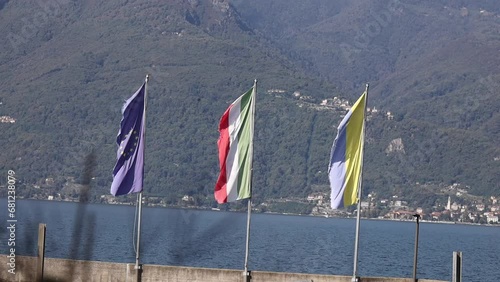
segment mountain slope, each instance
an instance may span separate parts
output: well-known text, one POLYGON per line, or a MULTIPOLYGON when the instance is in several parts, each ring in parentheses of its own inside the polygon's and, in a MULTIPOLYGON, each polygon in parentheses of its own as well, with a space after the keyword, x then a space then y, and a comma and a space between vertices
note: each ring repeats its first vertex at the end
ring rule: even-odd
MULTIPOLYGON (((371 167, 380 177, 392 170, 396 180, 388 177, 379 184, 401 183, 406 186, 417 181, 422 182, 446 183, 461 182, 471 186, 473 192, 481 194, 500 193, 500 166, 499 160, 500 97, 497 91, 500 79, 500 33, 500 6, 497 1, 484 1, 472 3, 468 1, 377 1, 360 0, 350 1, 273 1, 273 5, 266 5, 266 1, 238 2, 236 6, 249 25, 272 40, 289 57, 301 62, 303 67, 310 73, 323 77, 350 93, 360 93, 365 82, 370 82, 370 92, 369 105, 391 111, 399 125, 384 131, 386 136, 401 137, 404 144, 411 149, 400 159, 405 161, 399 167, 369 158, 366 171, 375 162, 382 166, 371 167), (270 26, 279 17, 281 24, 270 26), (408 133, 412 127, 418 128, 418 132, 408 133), (416 156, 428 156, 422 159, 416 156), (447 138, 440 138, 446 133, 447 138)), ((377 158, 389 161, 381 153, 377 158)))
POLYGON ((317 1, 291 5, 286 1, 260 2, 236 2, 200 0, 180 1, 85 1, 53 0, 44 6, 29 0, 1 2, 0 25, 7 35, 0 48, 9 51, 0 53, 0 115, 14 118, 16 123, 0 123, 5 138, 1 140, 0 168, 14 170, 28 193, 40 193, 33 186, 49 187, 54 194, 67 190, 74 177, 79 181, 85 156, 94 151, 97 157, 94 196, 108 193, 116 150, 115 139, 118 128, 122 103, 140 86, 146 73, 150 73, 146 151, 146 191, 148 196, 166 196, 169 203, 176 203, 185 195, 193 195, 197 204, 214 205, 212 193, 218 171, 216 140, 219 118, 230 103, 251 87, 254 79, 258 78, 254 172, 255 202, 270 198, 304 197, 313 190, 328 191, 328 158, 336 127, 345 110, 319 105, 324 99, 347 96, 352 102, 361 93, 366 81, 372 81, 369 102, 380 110, 368 121, 365 178, 366 193, 373 191, 386 195, 396 194, 419 183, 449 184, 460 182, 471 186, 471 191, 486 195, 498 193, 500 180, 498 170, 498 95, 494 90, 498 84, 497 20, 471 10, 467 17, 461 16, 461 7, 450 6, 454 14, 430 1, 414 4, 398 2, 395 7, 376 1, 317 1), (392 13, 390 22, 365 45, 357 42, 356 27, 365 28, 363 15, 372 13, 383 15, 385 10, 392 13), (388 150, 399 138, 405 150, 388 150), (395 119, 387 119, 386 111, 391 111, 395 119))
MULTIPOLYGON (((137 1, 133 2, 113 1, 98 3, 91 1, 72 2, 68 1, 58 5, 52 15, 48 13, 46 23, 37 27, 31 36, 22 33, 23 28, 10 23, 17 15, 32 20, 24 7, 37 5, 33 2, 8 2, 0 12, 5 14, 0 25, 10 28, 12 34, 23 36, 26 40, 15 46, 6 41, 1 47, 11 50, 0 57, 0 72, 1 114, 15 118, 15 124, 1 124, 6 137, 0 144, 6 149, 2 155, 2 169, 14 169, 20 178, 27 186, 48 184, 47 179, 55 179, 56 193, 72 177, 78 178, 85 155, 95 150, 99 159, 95 184, 99 193, 108 193, 116 147, 114 142, 119 123, 122 103, 139 87, 146 73, 153 75, 149 89, 146 158, 146 190, 151 195, 166 195, 174 202, 185 194, 210 196, 216 179, 218 165, 216 148, 218 120, 228 105, 252 85, 254 78, 259 79, 259 89, 257 117, 257 138, 256 152, 266 152, 256 158, 256 171, 263 174, 255 182, 256 187, 273 186, 273 191, 279 190, 293 173, 276 174, 275 180, 268 180, 267 173, 277 167, 285 167, 292 156, 267 156, 269 151, 279 152, 282 145, 289 146, 302 156, 307 155, 307 138, 288 136, 286 132, 300 132, 317 113, 298 108, 295 100, 285 100, 266 93, 266 89, 279 88, 291 93, 298 90, 320 98, 331 95, 334 87, 308 78, 288 60, 250 31, 240 19, 237 13, 225 1, 137 1)), ((301 194, 306 193, 305 167, 301 167, 297 181, 287 186, 301 194)))

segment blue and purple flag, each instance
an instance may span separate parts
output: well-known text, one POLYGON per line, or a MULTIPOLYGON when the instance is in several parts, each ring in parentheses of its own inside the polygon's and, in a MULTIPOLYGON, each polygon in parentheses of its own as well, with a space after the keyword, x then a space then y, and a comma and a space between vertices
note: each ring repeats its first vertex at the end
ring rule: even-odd
POLYGON ((113 181, 111 187, 111 194, 115 196, 141 192, 143 188, 144 160, 144 130, 145 82, 136 93, 126 101, 122 109, 123 116, 121 122, 121 126, 117 138, 118 149, 117 154, 117 161, 113 173, 113 181))

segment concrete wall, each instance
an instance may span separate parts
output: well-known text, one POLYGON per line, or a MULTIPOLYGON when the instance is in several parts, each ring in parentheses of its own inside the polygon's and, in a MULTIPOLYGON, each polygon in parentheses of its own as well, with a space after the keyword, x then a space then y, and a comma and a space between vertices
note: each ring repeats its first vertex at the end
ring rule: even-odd
MULTIPOLYGON (((136 272, 133 264, 101 262, 93 261, 82 261, 62 259, 46 258, 44 269, 44 281, 105 282, 136 282, 136 272)), ((217 269, 148 265, 144 265, 141 282, 157 282, 161 281, 170 282, 243 282, 242 270, 217 269)), ((343 276, 270 272, 252 271, 252 277, 251 282, 351 282, 351 276, 343 276)), ((0 281, 22 281, 30 282, 35 281, 36 269, 36 257, 16 256, 16 275, 7 272, 7 256, 3 255, 0 259, 0 281)), ((413 282, 413 279, 407 278, 363 277, 360 282, 413 282)), ((444 281, 419 279, 418 282, 442 282, 444 281)))

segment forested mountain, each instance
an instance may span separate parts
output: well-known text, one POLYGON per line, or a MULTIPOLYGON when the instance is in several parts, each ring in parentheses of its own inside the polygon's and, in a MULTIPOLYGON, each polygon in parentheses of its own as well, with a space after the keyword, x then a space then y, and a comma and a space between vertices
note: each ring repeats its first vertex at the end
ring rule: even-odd
MULTIPOLYGON (((498 193, 500 189, 500 165, 498 158, 500 151, 500 95, 498 91, 500 84, 500 3, 496 1, 362 1, 257 1, 237 1, 236 7, 252 26, 311 74, 322 77, 338 86, 346 93, 358 93, 366 81, 371 83, 369 104, 392 112, 397 122, 396 126, 372 126, 385 132, 379 137, 397 136, 402 138, 406 153, 390 161, 382 155, 368 160, 368 166, 379 163, 366 172, 376 171, 377 177, 387 175, 383 172, 392 171, 398 183, 435 181, 468 183, 476 193, 498 193)), ((385 184, 394 183, 394 179, 386 179, 385 184)))
POLYGON ((5 37, 0 43, 0 116, 16 122, 2 122, 0 165, 2 171, 15 170, 24 190, 36 193, 33 187, 50 186, 56 192, 81 175, 85 156, 94 151, 98 157, 93 184, 95 196, 108 193, 116 154, 116 140, 122 103, 141 85, 146 73, 150 73, 146 146, 146 195, 165 196, 173 204, 184 195, 191 195, 206 203, 213 202, 212 193, 218 171, 216 140, 218 121, 228 104, 251 87, 254 79, 258 79, 256 125, 254 194, 257 201, 267 198, 302 197, 317 189, 327 191, 327 168, 330 149, 343 110, 320 106, 321 101, 335 96, 353 101, 364 89, 365 81, 371 84, 369 105, 380 110, 368 123, 365 181, 366 190, 392 195, 420 183, 448 184, 459 182, 470 186, 471 192, 487 195, 500 193, 499 146, 500 125, 498 84, 499 78, 499 5, 489 0, 482 6, 452 1, 395 2, 389 6, 385 1, 227 1, 220 0, 132 1, 115 0, 102 2, 88 0, 0 1, 0 26, 5 37), (388 150, 389 143, 402 139, 404 150, 388 150), (360 30, 368 36, 364 42, 355 32, 360 30), (379 23, 379 29, 371 29, 370 22, 379 23), (389 110, 395 118, 390 120, 384 115, 389 110))

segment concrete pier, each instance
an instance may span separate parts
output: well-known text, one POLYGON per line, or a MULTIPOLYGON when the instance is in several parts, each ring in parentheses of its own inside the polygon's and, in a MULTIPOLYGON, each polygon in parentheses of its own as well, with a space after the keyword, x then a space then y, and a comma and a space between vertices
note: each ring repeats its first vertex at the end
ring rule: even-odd
MULTIPOLYGON (((44 269, 44 281, 105 282, 136 282, 136 272, 134 264, 71 260, 65 259, 45 258, 44 269)), ((141 282, 157 282, 161 281, 170 282, 238 282, 243 281, 242 270, 218 269, 152 265, 143 265, 141 282)), ((251 271, 251 282, 351 282, 351 276, 345 276, 310 274, 288 273, 257 271, 251 271)), ((27 282, 35 281, 36 277, 37 263, 37 257, 16 256, 15 265, 15 276, 5 270, 0 272, 0 281, 27 282)), ((413 282, 412 278, 363 277, 362 277, 360 282, 413 282)), ((0 260, 1 270, 8 262, 7 255, 1 255, 0 260)), ((440 280, 417 279, 421 282, 445 282, 440 280)))

